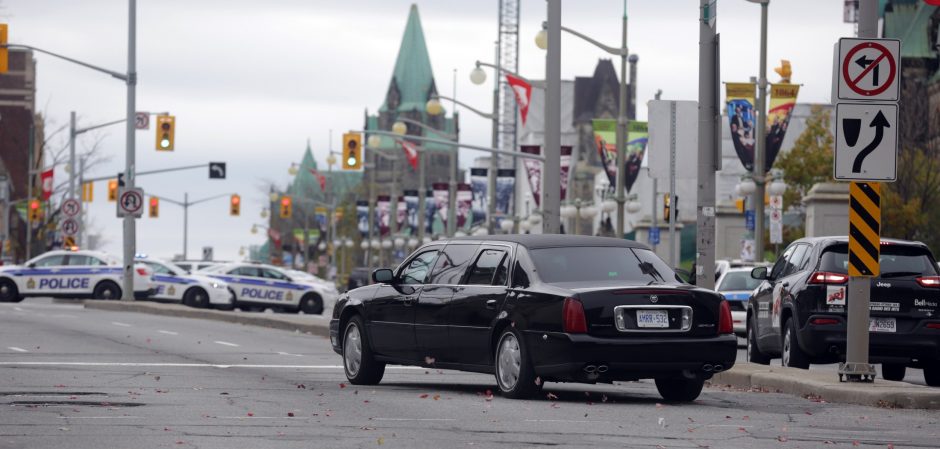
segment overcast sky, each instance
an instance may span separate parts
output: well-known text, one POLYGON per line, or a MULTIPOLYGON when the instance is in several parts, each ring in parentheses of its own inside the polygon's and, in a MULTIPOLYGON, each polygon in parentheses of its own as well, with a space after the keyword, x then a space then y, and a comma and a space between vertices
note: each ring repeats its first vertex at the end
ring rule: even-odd
MULTIPOLYGON (((259 214, 268 201, 258 188, 263 179, 287 183, 289 164, 300 160, 308 137, 321 168, 330 145, 329 130, 334 130, 332 146, 337 149, 342 131, 362 128, 364 111, 372 113, 382 104, 412 1, 394 0, 138 0, 137 110, 170 111, 177 117, 176 152, 156 153, 153 132, 137 132, 137 171, 218 161, 228 161, 229 175, 226 181, 208 181, 205 169, 142 177, 137 182, 148 192, 181 200, 187 191, 192 199, 236 192, 243 196, 242 217, 229 217, 227 198, 192 207, 189 216, 189 258, 198 257, 203 246, 213 246, 217 259, 237 259, 238 247, 262 243, 265 237, 248 233, 252 223, 264 223, 259 214)), ((127 0, 3 0, 1 13, 10 25, 9 42, 31 45, 123 72, 127 61, 127 0)), ((661 88, 665 99, 697 100, 698 0, 633 0, 629 6, 629 48, 638 55, 638 101, 642 106, 661 88)), ((489 111, 491 107, 492 75, 485 86, 472 85, 467 78, 475 60, 492 61, 497 33, 497 0, 482 1, 424 0, 418 4, 438 89, 448 96, 455 90, 459 100, 489 111)), ((832 47, 839 37, 852 35, 854 27, 842 23, 842 0, 772 0, 769 9, 768 78, 778 79, 771 69, 784 57, 793 63, 793 82, 803 83, 799 101, 829 103, 832 47)), ((69 111, 76 110, 83 127, 124 117, 127 88, 117 79, 43 55, 37 55, 37 108, 46 115, 51 130, 67 123, 69 111)), ((722 81, 745 81, 758 71, 760 6, 743 0, 719 0, 717 21, 722 43, 722 81)), ((580 0, 562 2, 562 24, 613 46, 620 44, 621 0, 580 0)), ((163 203, 160 218, 138 220, 138 251, 167 258, 182 252, 183 213, 179 207, 163 203)), ((544 78, 544 53, 534 45, 534 37, 545 17, 545 0, 521 0, 520 74, 535 79, 544 78)), ((610 57, 586 42, 565 34, 562 39, 562 78, 591 75, 598 59, 610 57)), ((104 250, 119 255, 122 242, 120 221, 114 217, 114 204, 106 202, 106 185, 98 182, 90 212, 94 224, 110 240, 104 250)), ((88 176, 110 175, 124 169, 124 128, 117 126, 101 131, 101 151, 113 158, 88 176)), ((490 123, 466 111, 461 114, 461 141, 489 146, 490 123)), ((468 164, 480 153, 465 150, 461 163, 468 164)), ((78 145, 89 145, 95 136, 83 136, 78 145)), ((645 106, 637 112, 645 119, 645 106)))

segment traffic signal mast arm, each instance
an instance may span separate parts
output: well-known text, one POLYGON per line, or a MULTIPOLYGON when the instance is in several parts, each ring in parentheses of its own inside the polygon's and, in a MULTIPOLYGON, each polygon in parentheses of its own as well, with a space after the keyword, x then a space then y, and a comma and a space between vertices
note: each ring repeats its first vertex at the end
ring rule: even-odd
MULTIPOLYGON (((184 170, 200 168, 205 168, 209 166, 208 162, 203 164, 195 165, 161 169, 152 170, 148 171, 138 171, 134 174, 137 176, 161 173, 184 170)), ((114 179, 114 176, 101 176, 103 177, 89 178, 85 178, 83 182, 94 182, 98 181, 114 179)))
POLYGON ((184 202, 171 199, 158 195, 147 193, 147 196, 158 198, 159 200, 184 207, 189 207, 201 203, 224 197, 228 197, 238 194, 233 193, 229 193, 217 195, 193 201, 188 201, 184 202))
POLYGON ((26 49, 49 55, 58 58, 104 73, 118 79, 126 82, 128 78, 127 74, 113 71, 62 55, 28 45, 20 44, 7 44, 2 46, 7 48, 14 49, 19 48, 26 49))

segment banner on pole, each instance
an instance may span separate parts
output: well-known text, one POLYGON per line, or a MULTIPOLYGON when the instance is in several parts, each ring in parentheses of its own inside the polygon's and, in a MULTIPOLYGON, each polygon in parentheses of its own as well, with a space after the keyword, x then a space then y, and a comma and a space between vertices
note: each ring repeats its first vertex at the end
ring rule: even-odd
POLYGON ((749 171, 753 169, 755 137, 756 133, 755 124, 755 111, 754 104, 756 83, 726 83, 726 104, 730 127, 732 142, 736 152, 745 169, 749 171))
POLYGON ((368 201, 364 200, 359 200, 356 204, 357 222, 357 226, 358 230, 363 238, 367 237, 369 232, 368 209, 368 201))
POLYGON ((472 195, 472 216, 471 225, 477 225, 485 222, 488 205, 488 168, 470 168, 470 176, 472 195))
POLYGON ((795 105, 800 86, 796 84, 771 84, 769 107, 767 118, 767 124, 765 163, 765 172, 770 170, 781 148, 795 105))
MULTIPOLYGON (((631 121, 628 126, 627 144, 626 148, 624 185, 626 192, 630 192, 632 187, 639 175, 639 171, 643 162, 649 139, 648 122, 631 121)), ((617 149, 616 144, 616 119, 593 119, 592 124, 594 132, 595 144, 611 186, 615 186, 617 169, 616 164, 617 149)))

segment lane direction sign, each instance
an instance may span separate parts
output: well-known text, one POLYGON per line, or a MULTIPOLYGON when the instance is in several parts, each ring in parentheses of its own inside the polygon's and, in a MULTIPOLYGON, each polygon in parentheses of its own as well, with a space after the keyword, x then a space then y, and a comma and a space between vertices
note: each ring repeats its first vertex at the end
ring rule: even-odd
POLYGON ((874 181, 889 182, 897 180, 898 105, 894 103, 867 103, 839 103, 836 107, 836 142, 834 158, 834 179, 844 181, 874 181))
POLYGON ((62 203, 61 210, 64 215, 68 217, 73 217, 77 215, 81 212, 81 206, 78 200, 73 198, 69 198, 62 203))
POLYGON ((839 40, 837 66, 835 71, 837 76, 837 96, 839 100, 862 100, 895 101, 899 100, 900 60, 900 41, 895 39, 867 39, 843 38, 839 40))
POLYGON ((118 217, 132 216, 139 219, 142 215, 144 201, 143 196, 144 196, 143 189, 139 188, 134 188, 132 189, 125 189, 121 191, 117 203, 118 207, 117 212, 118 217))

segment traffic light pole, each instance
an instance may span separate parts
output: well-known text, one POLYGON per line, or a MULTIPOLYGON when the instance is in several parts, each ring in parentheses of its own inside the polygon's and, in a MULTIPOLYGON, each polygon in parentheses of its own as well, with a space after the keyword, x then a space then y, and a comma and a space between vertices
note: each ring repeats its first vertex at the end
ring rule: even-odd
POLYGON ((183 249, 182 256, 183 260, 188 260, 188 208, 194 205, 229 196, 236 195, 235 193, 230 193, 217 195, 189 202, 188 193, 184 193, 184 199, 182 202, 158 195, 148 193, 147 196, 158 198, 161 202, 165 202, 180 206, 182 207, 184 212, 183 227, 183 249))

